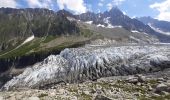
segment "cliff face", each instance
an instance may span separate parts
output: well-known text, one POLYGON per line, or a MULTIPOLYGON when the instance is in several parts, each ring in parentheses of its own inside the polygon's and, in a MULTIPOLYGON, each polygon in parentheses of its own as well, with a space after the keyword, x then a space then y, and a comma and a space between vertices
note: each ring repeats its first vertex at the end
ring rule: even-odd
POLYGON ((129 75, 141 73, 145 73, 159 71, 170 67, 170 58, 169 53, 170 55, 170 50, 169 45, 157 45, 153 46, 149 45, 143 46, 122 46, 118 47, 110 46, 91 46, 89 45, 81 48, 71 49, 66 49, 59 54, 61 55, 52 55, 50 56, 42 62, 34 65, 32 68, 28 68, 21 74, 5 84, 3 88, 9 90, 7 89, 12 89, 13 87, 17 88, 17 87, 21 88, 25 87, 38 88, 38 87, 53 83, 66 82, 70 83, 81 82, 88 80, 95 80, 99 78, 104 77, 122 75, 129 75))
POLYGON ((15 46, 19 44, 28 37, 32 35, 33 35, 36 37, 42 37, 50 35, 56 36, 72 34, 77 34, 79 33, 79 29, 78 28, 74 22, 70 22, 66 17, 62 15, 58 15, 53 11, 46 9, 42 9, 38 8, 34 9, 29 8, 27 9, 20 9, 4 8, 0 8, 0 47, 0 51, 7 49, 13 46, 15 46))

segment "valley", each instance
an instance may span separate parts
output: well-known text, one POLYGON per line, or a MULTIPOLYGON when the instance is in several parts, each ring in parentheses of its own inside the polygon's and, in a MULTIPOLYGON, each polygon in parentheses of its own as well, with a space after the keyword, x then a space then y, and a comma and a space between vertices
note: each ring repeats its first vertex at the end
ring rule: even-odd
MULTIPOLYGON (((169 86, 170 74, 169 70, 170 66, 170 36, 154 29, 153 27, 149 26, 150 21, 145 22, 145 19, 131 18, 123 13, 119 8, 113 6, 113 8, 102 13, 87 12, 77 15, 71 13, 65 10, 60 10, 56 12, 48 9, 40 8, 27 8, 23 9, 7 8, 0 8, 0 85, 1 89, 0 96, 0 100, 45 100, 115 100, 122 100, 126 99, 141 100, 150 100, 154 99, 159 100, 166 99, 170 99, 170 91, 169 86)), ((156 22, 160 23, 156 20, 155 25, 157 29, 169 31, 167 28, 162 28, 162 26, 157 26, 156 22)), ((159 22, 161 23, 168 23, 164 22, 159 22)))

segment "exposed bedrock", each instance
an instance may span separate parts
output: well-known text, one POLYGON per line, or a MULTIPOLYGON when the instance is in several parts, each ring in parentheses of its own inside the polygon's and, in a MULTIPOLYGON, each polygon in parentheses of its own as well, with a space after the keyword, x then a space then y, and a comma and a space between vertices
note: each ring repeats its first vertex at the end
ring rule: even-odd
POLYGON ((60 55, 52 55, 45 59, 43 62, 35 64, 33 67, 29 68, 26 69, 23 73, 16 77, 15 77, 4 85, 2 89, 8 90, 14 88, 37 88, 50 84, 54 84, 62 82, 74 83, 81 82, 88 80, 95 80, 102 77, 105 77, 121 75, 130 75, 134 74, 154 72, 166 69, 166 68, 170 68, 170 47, 168 46, 154 46, 149 45, 147 46, 122 46, 118 47, 110 46, 87 46, 80 48, 66 49, 61 52, 60 55))

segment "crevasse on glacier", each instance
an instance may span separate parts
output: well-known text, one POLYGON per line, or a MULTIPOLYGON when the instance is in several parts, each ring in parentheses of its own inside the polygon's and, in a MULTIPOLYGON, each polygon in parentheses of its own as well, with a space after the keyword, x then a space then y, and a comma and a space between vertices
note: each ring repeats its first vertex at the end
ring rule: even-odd
POLYGON ((87 46, 79 48, 76 48, 66 49, 61 52, 60 55, 52 55, 47 58, 42 62, 36 64, 32 67, 31 68, 27 68, 23 73, 16 77, 15 77, 4 85, 3 89, 11 89, 15 87, 24 88, 36 88, 47 84, 60 82, 62 81, 71 83, 78 82, 82 82, 86 80, 95 80, 101 77, 105 77, 119 75, 127 75, 141 73, 145 73, 149 72, 158 71, 162 69, 170 67, 170 47, 168 46, 152 46, 148 45, 150 46, 122 46, 118 47, 112 46, 87 46))

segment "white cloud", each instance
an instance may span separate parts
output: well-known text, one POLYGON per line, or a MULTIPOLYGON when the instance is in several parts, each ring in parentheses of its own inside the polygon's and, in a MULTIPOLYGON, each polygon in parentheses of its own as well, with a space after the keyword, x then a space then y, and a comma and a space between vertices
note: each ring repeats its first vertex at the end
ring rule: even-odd
POLYGON ((108 2, 107 7, 109 10, 112 9, 113 6, 110 2, 109 4, 108 2))
POLYGON ((109 3, 106 5, 109 10, 114 6, 119 6, 120 5, 125 1, 127 0, 114 0, 110 3, 109 3))
POLYGON ((170 21, 170 0, 166 0, 160 3, 157 3, 157 2, 151 5, 150 4, 150 8, 155 9, 160 12, 159 13, 159 14, 156 18, 160 20, 163 20, 170 21))
POLYGON ((116 5, 117 6, 122 4, 125 0, 113 0, 113 5, 116 5))
POLYGON ((102 7, 103 5, 103 3, 98 3, 98 6, 102 7))
POLYGON ((28 4, 29 7, 32 8, 37 8, 38 7, 43 8, 47 8, 51 9, 53 6, 52 0, 26 0, 28 4))
POLYGON ((87 10, 87 9, 85 5, 83 0, 57 0, 57 3, 60 9, 62 9, 66 8, 73 11, 77 14, 81 13, 85 13, 87 10))
POLYGON ((17 6, 17 4, 15 0, 0 0, 0 7, 4 7, 7 8, 5 7, 16 8, 17 6))

